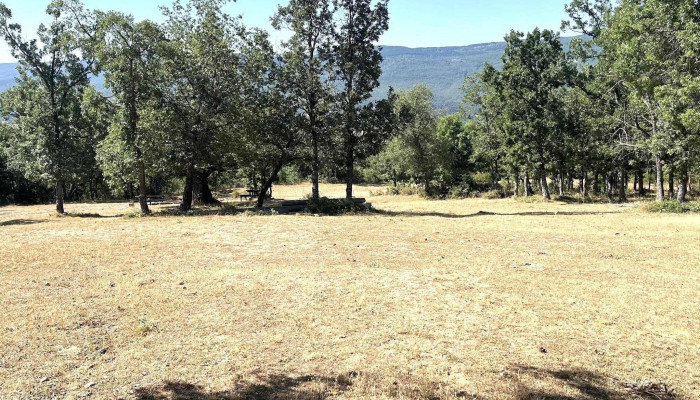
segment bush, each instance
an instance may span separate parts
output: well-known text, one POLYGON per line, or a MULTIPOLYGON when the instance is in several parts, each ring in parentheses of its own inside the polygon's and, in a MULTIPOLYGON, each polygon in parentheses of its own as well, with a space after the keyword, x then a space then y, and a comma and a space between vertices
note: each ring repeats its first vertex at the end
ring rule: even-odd
POLYGON ((506 197, 505 193, 502 190, 498 189, 497 190, 493 190, 483 193, 482 198, 494 200, 495 199, 502 199, 506 197))
POLYGON ((680 203, 677 201, 665 201, 663 202, 657 202, 651 203, 646 206, 646 211, 654 213, 675 213, 679 214, 686 213, 700 213, 700 201, 691 202, 685 203, 680 203))
POLYGON ((449 199, 460 199, 467 198, 469 194, 468 190, 466 188, 459 186, 455 186, 451 188, 450 189, 447 195, 448 200, 449 199))
POLYGON ((401 195, 404 196, 408 196, 423 195, 424 190, 413 185, 407 184, 402 183, 397 186, 390 186, 383 190, 376 191, 370 192, 370 196, 384 196, 382 195, 391 196, 397 196, 401 195))
POLYGON ((311 201, 309 205, 306 208, 306 212, 313 214, 330 215, 340 215, 350 213, 366 212, 371 211, 371 206, 364 204, 359 204, 351 200, 345 199, 330 199, 326 197, 322 197, 317 201, 311 201))

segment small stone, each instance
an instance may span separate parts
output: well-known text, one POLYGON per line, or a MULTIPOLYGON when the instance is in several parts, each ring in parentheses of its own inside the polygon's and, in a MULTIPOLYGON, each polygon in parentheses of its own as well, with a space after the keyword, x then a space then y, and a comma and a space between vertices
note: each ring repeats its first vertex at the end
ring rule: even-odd
POLYGON ((84 386, 86 387, 84 388, 90 388, 96 386, 97 383, 93 381, 94 382, 90 382, 84 386))
POLYGON ((43 377, 40 379, 40 383, 43 383, 49 381, 49 377, 43 377))

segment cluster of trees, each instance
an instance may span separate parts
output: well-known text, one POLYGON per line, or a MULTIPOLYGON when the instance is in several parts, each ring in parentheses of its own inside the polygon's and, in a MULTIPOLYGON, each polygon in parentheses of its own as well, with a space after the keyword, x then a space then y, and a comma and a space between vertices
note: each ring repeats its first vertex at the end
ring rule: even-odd
POLYGON ((700 10, 696 0, 624 0, 613 3, 609 0, 574 0, 566 9, 572 19, 562 26, 586 35, 573 43, 569 52, 565 51, 556 33, 537 29, 527 34, 512 31, 506 38, 507 46, 500 71, 488 64, 478 76, 467 80, 466 110, 473 128, 474 160, 477 169, 490 172, 493 183, 508 179, 515 183, 515 194, 532 195, 532 181, 545 198, 549 199, 551 189, 562 193, 576 189, 586 196, 590 190, 605 194, 611 200, 626 201, 631 182, 641 196, 652 187, 644 181, 654 175, 657 201, 675 197, 681 203, 687 199, 691 173, 700 167, 700 10))
POLYGON ((208 183, 212 174, 222 171, 246 171, 262 183, 258 204, 262 205, 266 191, 285 166, 296 163, 311 172, 314 200, 319 198, 319 177, 323 163, 346 166, 347 196, 352 197, 355 163, 378 152, 394 125, 393 94, 381 101, 369 101, 381 75, 382 56, 376 43, 388 27, 388 0, 290 0, 288 5, 280 7, 272 19, 275 29, 289 29, 292 34, 279 53, 274 50, 266 32, 245 27, 240 18, 225 13, 226 0, 191 0, 162 9, 166 22, 138 21, 123 13, 87 9, 77 0, 54 0, 46 10, 50 21, 39 27, 36 39, 25 39, 20 25, 12 22, 12 11, 0 3, 0 31, 19 64, 17 85, 0 95, 1 114, 0 142, 6 147, 0 162, 3 171, 18 171, 31 182, 44 182, 53 188, 57 212, 64 213, 64 199, 103 196, 106 189, 131 195, 136 186, 142 212, 148 214, 147 196, 174 179, 182 183, 182 210, 189 210, 195 201, 215 202, 208 183), (104 76, 105 90, 95 89, 91 77, 104 76))
POLYGON ((166 22, 137 21, 123 13, 86 10, 78 0, 56 0, 46 9, 51 22, 39 28, 37 39, 26 40, 19 25, 11 23, 11 11, 0 3, 0 30, 19 63, 18 85, 0 95, 0 142, 6 150, 0 154, 0 193, 10 191, 17 202, 29 197, 40 201, 50 194, 38 181, 53 187, 57 211, 62 214, 64 198, 101 197, 107 191, 132 194, 137 187, 142 211, 148 213, 147 194, 161 191, 175 181, 182 187, 181 210, 189 210, 194 202, 215 203, 210 187, 212 176, 235 171, 261 184, 258 205, 262 206, 267 190, 290 165, 312 184, 312 198, 319 200, 319 179, 338 176, 347 183, 346 197, 351 199, 357 178, 413 183, 429 195, 463 194, 475 190, 497 190, 504 195, 533 195, 537 190, 548 200, 553 192, 603 193, 610 200, 626 201, 631 184, 642 196, 654 186, 657 199, 687 200, 691 179, 700 169, 700 8, 695 0, 577 0, 565 7, 571 18, 562 27, 583 34, 565 50, 557 33, 547 30, 507 34, 502 68, 487 64, 478 75, 466 79, 463 112, 449 116, 435 109, 433 93, 424 85, 372 102, 381 74, 382 56, 376 42, 388 28, 388 0, 291 0, 271 18, 275 29, 290 30, 291 38, 276 52, 264 31, 249 28, 222 10, 227 0, 191 0, 162 9, 166 22), (104 76, 105 88, 97 91, 90 78, 104 76))

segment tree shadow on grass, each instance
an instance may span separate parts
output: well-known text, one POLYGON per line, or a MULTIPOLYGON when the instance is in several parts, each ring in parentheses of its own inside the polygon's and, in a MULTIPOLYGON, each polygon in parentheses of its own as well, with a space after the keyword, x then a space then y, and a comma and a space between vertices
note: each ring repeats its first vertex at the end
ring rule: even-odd
POLYGON ((437 382, 418 380, 412 375, 403 378, 380 377, 353 372, 335 377, 311 375, 296 377, 273 375, 254 383, 235 384, 231 390, 209 392, 200 386, 184 382, 171 381, 158 386, 136 389, 136 400, 324 400, 338 397, 352 388, 355 378, 361 377, 357 388, 359 396, 366 395, 362 390, 368 388, 381 397, 402 399, 441 400, 470 399, 481 400, 506 397, 515 400, 686 400, 662 383, 627 383, 611 377, 581 369, 564 369, 558 370, 516 365, 500 375, 510 381, 508 393, 483 393, 479 395, 460 391, 437 382))
POLYGON ((270 376, 259 383, 238 385, 231 390, 212 392, 208 392, 200 386, 183 382, 168 382, 156 387, 136 389, 136 400, 255 400, 323 400, 347 391, 352 385, 351 374, 332 378, 312 375, 308 375, 295 378, 279 375, 270 376))
POLYGON ((492 216, 584 216, 595 215, 618 214, 622 212, 536 212, 502 213, 487 212, 482 211, 472 214, 462 214, 431 212, 409 211, 397 211, 377 210, 377 214, 396 217, 435 217, 453 219, 461 219, 492 216))
POLYGON ((48 221, 44 220, 39 220, 19 219, 14 219, 16 220, 12 220, 0 222, 0 226, 9 226, 26 225, 30 225, 44 223, 48 221))
POLYGON ((626 383, 613 378, 582 369, 569 369, 555 370, 545 369, 528 366, 517 366, 512 368, 508 375, 511 379, 517 376, 517 400, 679 400, 684 399, 662 383, 648 383, 634 382, 626 383), (522 381, 539 382, 546 381, 560 390, 564 390, 567 394, 557 393, 534 387, 539 385, 527 385, 522 381))
POLYGON ((121 214, 105 216, 97 213, 77 213, 72 212, 61 215, 61 217, 72 218, 98 219, 113 219, 120 218, 124 216, 124 214, 121 214))

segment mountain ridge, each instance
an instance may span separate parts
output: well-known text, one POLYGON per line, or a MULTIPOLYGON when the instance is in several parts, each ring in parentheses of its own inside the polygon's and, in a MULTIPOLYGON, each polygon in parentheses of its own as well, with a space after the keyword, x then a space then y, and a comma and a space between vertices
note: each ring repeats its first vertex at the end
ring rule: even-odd
MULTIPOLYGON (((502 65, 501 58, 506 46, 506 42, 491 42, 462 46, 422 47, 414 48, 403 46, 393 46, 385 45, 381 46, 384 59, 382 66, 383 72, 380 82, 381 86, 376 92, 374 98, 380 98, 385 96, 390 86, 397 90, 407 90, 422 83, 430 87, 434 94, 436 107, 451 112, 455 112, 459 109, 463 96, 461 88, 466 77, 479 72, 487 62, 499 69, 502 65)), ((0 92, 14 86, 17 75, 16 63, 0 63, 0 92)), ((561 37, 564 46, 567 50, 572 40, 582 37, 561 37)), ((96 77, 93 81, 97 87, 104 88, 104 82, 103 77, 96 77)))

